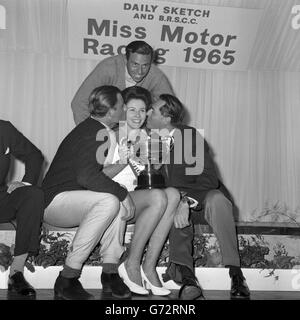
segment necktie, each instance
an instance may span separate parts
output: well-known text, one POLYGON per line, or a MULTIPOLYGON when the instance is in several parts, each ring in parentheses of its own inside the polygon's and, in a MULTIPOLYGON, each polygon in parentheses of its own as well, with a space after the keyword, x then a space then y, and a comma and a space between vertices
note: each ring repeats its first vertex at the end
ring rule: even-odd
POLYGON ((168 148, 167 146, 168 151, 166 152, 168 152, 168 156, 166 157, 168 161, 168 163, 164 164, 166 175, 169 180, 170 176, 170 171, 169 169, 171 157, 170 153, 171 153, 174 147, 174 138, 173 136, 169 136, 168 138, 167 136, 167 140, 168 146, 167 144, 168 148))
POLYGON ((104 165, 112 164, 113 162, 115 151, 117 144, 115 132, 112 130, 108 130, 109 136, 110 144, 107 156, 104 162, 104 165))

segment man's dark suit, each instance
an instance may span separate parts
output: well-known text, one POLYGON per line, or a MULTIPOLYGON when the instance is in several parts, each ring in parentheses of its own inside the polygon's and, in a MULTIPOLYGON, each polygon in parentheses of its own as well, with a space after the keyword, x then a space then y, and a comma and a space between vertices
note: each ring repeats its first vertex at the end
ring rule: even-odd
MULTIPOLYGON (((186 195, 198 201, 197 211, 193 211, 191 217, 192 224, 201 221, 200 216, 204 214, 206 219, 213 220, 208 222, 213 228, 219 241, 224 264, 233 265, 239 265, 239 261, 232 209, 232 202, 229 193, 225 187, 219 180, 215 169, 215 165, 209 153, 209 148, 207 143, 196 129, 182 125, 177 127, 174 133, 174 146, 171 150, 169 163, 165 167, 165 177, 168 185, 186 193, 186 195), (196 159, 203 170, 188 174, 187 169, 195 168, 195 165, 188 161, 187 155, 196 156, 196 150, 202 155, 196 159), (181 158, 177 156, 181 153, 182 162, 178 163, 181 158)), ((187 266, 193 270, 193 248, 192 243, 194 234, 193 225, 180 229, 172 227, 169 238, 169 252, 170 266, 167 271, 172 279, 180 282, 180 276, 174 267, 174 263, 187 266)))
POLYGON ((102 172, 104 160, 110 143, 105 144, 108 138, 108 131, 101 122, 91 118, 87 118, 70 132, 60 145, 56 154, 44 179, 42 185, 45 195, 45 207, 48 206, 57 194, 67 191, 82 190, 87 190, 114 194, 121 202, 126 198, 128 191, 112 180, 102 172), (97 139, 97 135, 102 132, 102 136, 97 139), (104 152, 99 152, 102 145, 104 152), (103 147, 106 144, 107 148, 103 147))
POLYGON ((176 128, 173 136, 174 142, 170 156, 170 162, 167 167, 167 175, 168 173, 167 181, 168 185, 178 188, 179 190, 187 193, 187 195, 197 200, 201 204, 202 204, 208 191, 219 188, 219 181, 215 169, 214 163, 209 153, 208 144, 203 139, 196 129, 188 126, 181 125, 176 128), (203 159, 198 158, 197 160, 201 169, 195 170, 194 174, 188 174, 187 169, 191 169, 196 168, 195 163, 188 164, 187 156, 191 155, 196 157, 196 148, 201 157, 204 155, 203 159), (181 153, 181 157, 178 157, 179 153, 181 153))
POLYGON ((17 224, 15 246, 15 250, 14 255, 18 255, 26 253, 36 253, 39 246, 39 238, 41 221, 43 216, 44 196, 42 190, 34 185, 36 184, 40 174, 40 170, 43 162, 43 157, 39 149, 38 149, 8 121, 0 120, 0 223, 8 222, 16 218, 17 224), (10 156, 12 155, 25 163, 25 175, 21 181, 32 185, 20 187, 8 194, 7 189, 6 180, 10 165, 10 156))

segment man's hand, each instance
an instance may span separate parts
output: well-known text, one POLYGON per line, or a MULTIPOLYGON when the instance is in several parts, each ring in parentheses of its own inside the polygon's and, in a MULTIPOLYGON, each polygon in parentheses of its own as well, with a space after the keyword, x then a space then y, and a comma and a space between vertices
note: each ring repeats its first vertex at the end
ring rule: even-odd
POLYGON ((177 228, 181 229, 185 227, 190 225, 189 218, 189 206, 187 202, 185 201, 180 201, 180 202, 177 208, 174 218, 174 222, 175 228, 177 228))
POLYGON ((123 214, 122 220, 128 221, 129 220, 133 218, 135 213, 135 205, 129 193, 128 194, 125 199, 121 202, 121 206, 122 204, 126 210, 125 211, 124 216, 123 214))
POLYGON ((8 184, 7 194, 8 193, 10 194, 11 193, 18 188, 26 186, 28 184, 22 183, 24 182, 15 181, 8 184))

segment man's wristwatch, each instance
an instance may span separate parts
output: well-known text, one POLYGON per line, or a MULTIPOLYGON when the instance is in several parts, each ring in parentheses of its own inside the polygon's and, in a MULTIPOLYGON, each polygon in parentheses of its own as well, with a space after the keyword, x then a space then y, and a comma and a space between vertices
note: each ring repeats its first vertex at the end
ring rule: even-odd
POLYGON ((190 208, 195 208, 198 204, 198 203, 195 199, 188 197, 186 192, 180 191, 180 201, 182 201, 184 203, 188 203, 188 204, 190 208))
POLYGON ((188 193, 184 192, 181 191, 180 194, 180 201, 184 203, 188 203, 189 206, 191 203, 190 199, 185 195, 188 193))

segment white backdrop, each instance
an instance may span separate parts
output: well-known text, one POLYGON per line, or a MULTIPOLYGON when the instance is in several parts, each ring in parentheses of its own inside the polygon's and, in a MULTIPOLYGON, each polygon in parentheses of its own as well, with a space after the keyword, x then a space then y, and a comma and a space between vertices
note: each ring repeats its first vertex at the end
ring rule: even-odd
MULTIPOLYGON (((252 52, 248 72, 195 69, 178 67, 161 67, 168 76, 178 97, 184 102, 191 116, 190 124, 198 128, 204 128, 206 137, 211 146, 223 180, 233 195, 239 210, 239 219, 245 221, 256 219, 262 213, 271 212, 278 213, 266 217, 267 220, 276 219, 290 221, 286 214, 300 221, 300 46, 300 30, 291 29, 291 10, 293 5, 300 4, 299 0, 199 0, 189 1, 181 0, 176 2, 245 8, 264 9, 263 16, 252 52)), ((67 42, 67 0, 0 0, 7 10, 7 30, 0 30, 0 118, 9 120, 42 150, 49 165, 60 142, 74 126, 70 103, 73 96, 81 83, 98 62, 94 60, 72 59, 68 57, 67 42)), ((22 172, 22 166, 17 166, 15 176, 22 172)))

